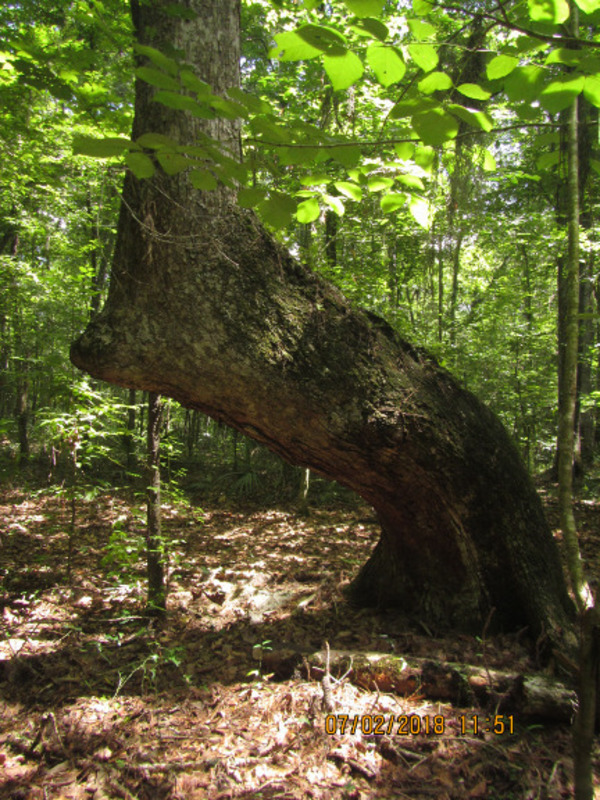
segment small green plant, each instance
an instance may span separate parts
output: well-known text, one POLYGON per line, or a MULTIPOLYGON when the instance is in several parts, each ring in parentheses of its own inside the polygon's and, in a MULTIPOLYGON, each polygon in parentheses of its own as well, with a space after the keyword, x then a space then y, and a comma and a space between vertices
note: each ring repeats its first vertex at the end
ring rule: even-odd
POLYGON ((262 672, 263 659, 264 653, 272 650, 272 640, 265 640, 262 642, 254 645, 252 651, 252 656, 254 660, 258 662, 257 668, 248 672, 246 677, 252 677, 257 680, 259 680, 263 677, 262 672))
POLYGON ((131 575, 142 558, 144 553, 144 541, 139 534, 133 533, 125 528, 126 517, 122 514, 113 524, 113 529, 108 543, 105 547, 105 553, 101 562, 104 567, 109 567, 109 576, 116 576, 131 575))

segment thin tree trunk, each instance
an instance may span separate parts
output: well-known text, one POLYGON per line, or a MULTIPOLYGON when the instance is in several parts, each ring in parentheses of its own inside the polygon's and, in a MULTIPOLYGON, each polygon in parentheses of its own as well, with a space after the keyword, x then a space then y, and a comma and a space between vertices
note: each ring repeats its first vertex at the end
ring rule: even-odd
POLYGON ((563 534, 570 577, 574 593, 580 608, 585 606, 588 587, 584 578, 576 525, 573 509, 573 463, 575 418, 577 383, 579 289, 579 187, 578 164, 578 104, 576 98, 571 109, 568 124, 568 207, 567 214, 568 236, 568 251, 562 284, 564 295, 564 318, 558 328, 563 332, 564 340, 559 343, 561 354, 559 361, 560 372, 559 389, 558 466, 560 524, 563 534))
POLYGON ((166 597, 164 581, 163 556, 164 550, 161 527, 160 468, 160 428, 162 413, 161 395, 149 391, 148 404, 147 451, 147 520, 146 543, 147 569, 147 602, 149 614, 160 617, 165 615, 166 609, 166 597))

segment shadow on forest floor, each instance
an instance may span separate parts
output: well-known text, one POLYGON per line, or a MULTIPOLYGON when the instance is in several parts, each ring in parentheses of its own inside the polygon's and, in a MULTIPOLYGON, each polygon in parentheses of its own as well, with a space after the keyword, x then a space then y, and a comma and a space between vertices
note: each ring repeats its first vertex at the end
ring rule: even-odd
MULTIPOLYGON (((140 616, 144 590, 140 545, 144 510, 122 497, 103 497, 78 505, 75 532, 71 542, 71 587, 66 584, 71 509, 49 494, 30 496, 6 488, 0 495, 0 513, 3 628, 0 653, 0 798, 390 798, 558 798, 572 796, 569 727, 532 725, 516 719, 514 735, 461 730, 460 716, 485 718, 496 709, 461 709, 416 695, 402 698, 342 682, 334 685, 335 713, 361 719, 355 734, 326 733, 320 686, 302 666, 302 654, 320 649, 326 639, 333 649, 382 652, 475 664, 522 673, 536 668, 524 637, 503 635, 486 639, 431 631, 398 613, 373 614, 348 607, 342 591, 377 541, 377 525, 369 509, 316 509, 304 518, 282 509, 234 511, 165 505, 164 529, 171 542, 169 618, 161 628, 140 616), (374 716, 414 715, 420 720, 417 735, 397 736, 387 751, 362 724, 374 716), (435 716, 443 720, 441 736, 427 733, 424 726, 435 716), (266 665, 272 652, 287 653, 271 676, 266 665)), ((597 559, 598 507, 591 503, 580 508, 580 525, 597 559)))

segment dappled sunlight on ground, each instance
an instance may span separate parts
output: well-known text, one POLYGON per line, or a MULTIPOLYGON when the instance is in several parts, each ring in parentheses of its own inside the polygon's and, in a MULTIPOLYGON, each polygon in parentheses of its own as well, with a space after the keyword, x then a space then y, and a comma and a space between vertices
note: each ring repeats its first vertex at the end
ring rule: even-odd
MULTIPOLYGON (((536 668, 523 636, 471 637, 432 631, 396 611, 376 614, 347 606, 343 591, 378 539, 376 521, 368 508, 316 509, 301 518, 285 509, 255 510, 196 509, 177 504, 164 507, 164 529, 170 541, 168 621, 163 628, 143 617, 144 569, 140 539, 143 529, 144 508, 121 497, 77 501, 74 528, 69 503, 47 494, 28 496, 6 489, 0 496, 3 635, 0 639, 0 798, 51 798, 305 798, 549 798, 571 796, 570 732, 566 725, 532 725, 531 720, 514 720, 514 733, 494 733, 482 720, 495 716, 495 708, 461 708, 431 700, 417 691, 407 698, 380 691, 376 684, 356 687, 332 668, 333 717, 322 708, 323 686, 304 658, 327 642, 335 650, 417 656, 439 662, 464 662, 523 674, 536 668), (412 733, 398 729, 402 718, 414 719, 412 733), (342 734, 339 715, 349 715, 349 728, 342 734), (373 723, 385 719, 385 732, 374 734, 373 723), (475 715, 482 722, 477 730, 465 722, 475 715)), ((583 528, 597 525, 597 508, 588 508, 583 528)))

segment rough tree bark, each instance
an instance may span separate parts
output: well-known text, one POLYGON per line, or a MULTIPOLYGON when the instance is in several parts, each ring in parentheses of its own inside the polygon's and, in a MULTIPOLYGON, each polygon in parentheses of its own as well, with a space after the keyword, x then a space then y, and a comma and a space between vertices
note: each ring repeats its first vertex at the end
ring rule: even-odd
MULTIPOLYGON (((227 191, 205 193, 193 190, 184 173, 170 178, 163 173, 143 182, 126 176, 109 295, 105 307, 72 347, 73 363, 106 381, 172 396, 186 406, 200 410, 262 442, 291 462, 307 466, 354 489, 376 508, 382 525, 381 539, 353 585, 353 596, 365 604, 401 605, 424 621, 480 630, 493 608, 496 623, 515 629, 524 625, 555 640, 571 631, 571 609, 556 548, 538 498, 515 449, 499 420, 425 353, 402 340, 382 319, 354 309, 340 293, 290 256, 260 225, 254 216, 232 205, 227 191)), ((185 21, 162 13, 152 3, 133 10, 140 41, 167 52, 172 46, 184 52, 188 63, 218 92, 237 83, 239 59, 238 0, 190 0, 198 18, 185 21)), ((134 137, 149 131, 176 137, 183 145, 195 142, 208 126, 234 154, 240 139, 235 121, 203 121, 152 102, 153 88, 137 82, 134 137)))

